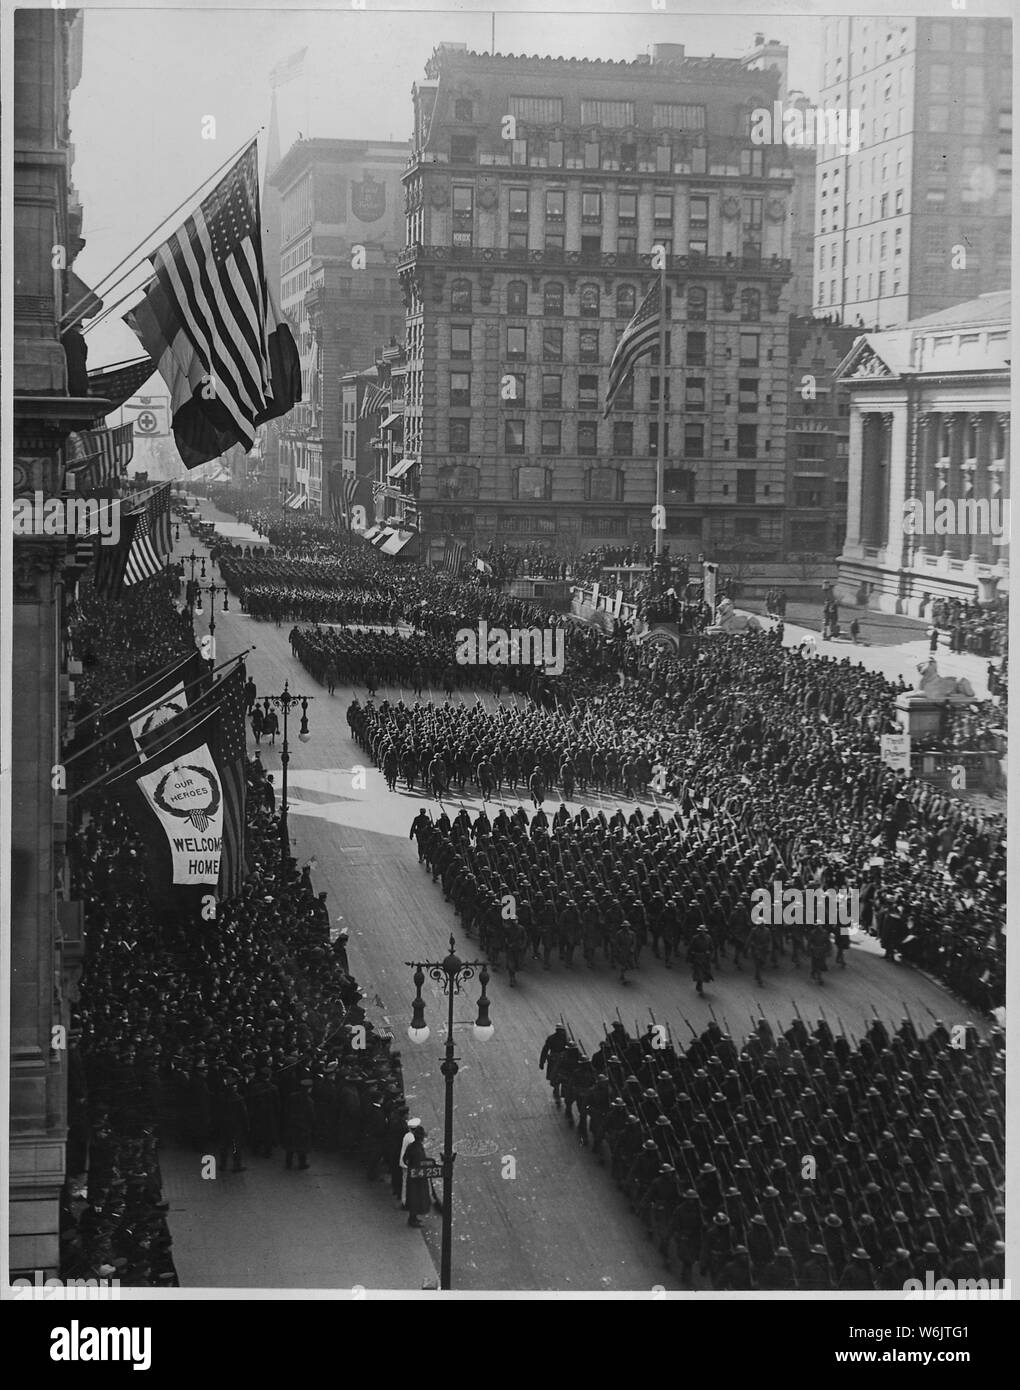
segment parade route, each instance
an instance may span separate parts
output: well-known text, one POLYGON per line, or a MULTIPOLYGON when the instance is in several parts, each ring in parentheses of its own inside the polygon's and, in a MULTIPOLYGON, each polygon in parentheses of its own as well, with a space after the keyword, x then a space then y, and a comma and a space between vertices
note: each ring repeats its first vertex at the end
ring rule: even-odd
MULTIPOLYGON (((876 943, 864 937, 850 951, 846 970, 831 968, 822 989, 784 960, 756 990, 752 973, 725 962, 702 1000, 696 996, 686 965, 668 970, 646 950, 632 981, 624 985, 601 959, 594 970, 530 962, 511 991, 504 971, 495 971, 489 988, 494 1037, 483 1045, 472 1034, 478 983, 469 984, 457 1005, 460 1070, 456 1084, 455 1289, 651 1290, 679 1288, 604 1168, 576 1141, 538 1068, 540 1045, 562 1016, 589 1054, 615 1017, 642 1032, 654 1015, 681 1044, 713 1019, 741 1038, 760 1014, 786 1028, 799 1010, 811 1025, 822 1015, 857 1038, 875 1015, 897 1024, 907 1009, 922 1030, 936 1014, 950 1026, 971 1016, 941 988, 907 966, 884 961, 876 943)), ((373 1022, 397 1035, 410 1111, 424 1120, 430 1152, 441 1148, 445 1001, 438 986, 427 981, 424 992, 432 1037, 420 1048, 406 1041, 414 990, 407 960, 443 958, 452 931, 463 959, 476 959, 477 946, 462 933, 453 910, 418 860, 408 827, 421 805, 437 809, 420 791, 389 793, 382 776, 351 738, 344 715, 354 693, 364 700, 368 692, 340 686, 332 698, 292 659, 287 625, 256 622, 232 606, 217 618, 218 660, 253 645, 247 666, 261 694, 279 694, 288 680, 292 693, 312 695, 309 742, 290 741, 290 847, 300 866, 312 860, 315 889, 328 891, 330 914, 350 930, 349 957, 373 1022)), ((309 1230, 308 1269, 337 1275, 328 1288, 371 1283, 389 1239, 363 1241, 354 1224, 342 1259, 335 1258, 338 1222, 329 1214, 343 1203, 340 1164, 315 1154, 315 1198, 299 1225, 258 1216, 279 1200, 285 1212, 295 1203, 294 1174, 256 1166, 226 1198, 233 1208, 242 1190, 257 1196, 243 1236, 220 1250, 216 1282, 262 1286, 295 1278, 296 1229, 309 1230)), ((183 1276, 201 1271, 217 1192, 196 1197, 199 1176, 174 1160, 171 1222, 183 1276)), ((368 1226, 420 1245, 382 1183, 368 1226)), ((281 793, 280 748, 262 742, 261 757, 281 793)), ((399 1248, 396 1262, 407 1262, 407 1288, 421 1288, 421 1260, 399 1248)), ((439 1217, 428 1216, 421 1235, 438 1266, 439 1217)), ((589 809, 632 811, 634 803, 592 795, 589 809)), ((482 803, 470 795, 446 803, 451 816, 462 802, 474 814, 482 803)), ((349 1164, 343 1168, 361 1201, 364 1177, 349 1164)), ((380 687, 377 698, 413 700, 410 691, 380 687)), ((222 516, 204 503, 203 512, 217 521, 222 516)))

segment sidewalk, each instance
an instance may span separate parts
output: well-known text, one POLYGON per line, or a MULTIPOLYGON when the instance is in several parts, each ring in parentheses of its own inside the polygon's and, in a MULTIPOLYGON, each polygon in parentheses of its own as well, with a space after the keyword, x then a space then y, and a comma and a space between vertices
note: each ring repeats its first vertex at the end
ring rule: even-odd
POLYGON ((161 1149, 160 1159, 174 1261, 182 1288, 259 1288, 418 1290, 433 1284, 438 1276, 420 1231, 408 1227, 406 1216, 390 1193, 388 1177, 369 1186, 358 1163, 313 1150, 309 1171, 285 1171, 279 1149, 270 1160, 245 1154, 246 1171, 203 1180, 198 1153, 172 1144, 161 1149))

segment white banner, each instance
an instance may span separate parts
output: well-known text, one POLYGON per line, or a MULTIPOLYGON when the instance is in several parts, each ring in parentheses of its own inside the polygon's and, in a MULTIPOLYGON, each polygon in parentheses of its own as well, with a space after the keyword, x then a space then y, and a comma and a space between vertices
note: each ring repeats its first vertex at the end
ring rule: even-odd
POLYGON ((184 682, 182 681, 165 693, 153 707, 145 709, 129 721, 130 730, 137 750, 144 756, 141 740, 164 724, 175 718, 189 708, 184 682))
POLYGON ((888 733, 881 735, 881 759, 884 764, 896 771, 910 772, 910 736, 905 733, 888 733))
POLYGON ((172 882, 176 885, 217 884, 219 880, 223 825, 223 800, 220 779, 208 746, 204 743, 192 751, 184 754, 181 761, 164 765, 155 771, 137 778, 137 784, 163 828, 170 847, 173 865, 172 882))
POLYGON ((124 423, 133 423, 136 440, 139 436, 157 437, 169 435, 169 402, 166 396, 134 396, 123 403, 124 423))

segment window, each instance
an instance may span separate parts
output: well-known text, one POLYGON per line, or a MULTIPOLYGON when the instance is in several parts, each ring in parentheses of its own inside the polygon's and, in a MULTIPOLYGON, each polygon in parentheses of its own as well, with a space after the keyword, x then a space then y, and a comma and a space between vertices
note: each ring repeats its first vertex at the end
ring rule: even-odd
POLYGON ((753 366, 759 365, 760 338, 758 334, 741 332, 739 343, 739 359, 740 365, 753 366))
POLYGON ((502 394, 503 399, 512 401, 518 404, 524 404, 526 395, 526 378, 523 374, 511 373, 504 378, 502 394))
POLYGON ((464 372, 452 372, 450 378, 450 405, 457 407, 469 407, 471 403, 471 374, 464 372))
POLYGON ((737 470, 736 481, 736 500, 738 504, 747 505, 754 504, 756 497, 756 470, 737 470))
POLYGON ((559 454, 561 450, 561 422, 557 420, 551 421, 543 420, 541 424, 541 451, 543 455, 559 454))
POLYGON ((453 220, 453 241, 455 246, 468 246, 472 245, 473 227, 473 202, 474 192, 473 187, 454 185, 452 200, 453 220))
POLYGON ((564 288, 562 284, 557 282, 552 282, 545 286, 543 298, 543 311, 546 316, 562 316, 564 304, 564 288))
MULTIPOLYGON (((705 411, 705 378, 687 378, 685 394, 685 406, 688 410, 705 411)), ((667 392, 667 404, 668 402, 668 390, 667 392)))
POLYGON ((526 356, 526 329, 522 327, 507 327, 507 345, 506 354, 508 358, 521 358, 526 356))
POLYGON ((599 258, 601 254, 601 235, 582 235, 580 249, 582 260, 590 262, 599 258))
POLYGON ((704 321, 707 317, 707 291, 704 287, 695 286, 688 288, 688 321, 704 321))
POLYGON ((520 120, 537 124, 559 125, 563 118, 563 106, 562 99, 558 97, 549 97, 509 96, 509 114, 520 120))
POLYGON ((457 121, 469 122, 473 120, 473 102, 468 99, 457 99, 454 103, 454 116, 457 121))
POLYGON ((462 453, 470 450, 470 419, 458 418, 449 420, 449 445, 451 452, 462 453))
POLYGON ((653 208, 655 225, 661 224, 672 225, 673 217, 673 197, 669 194, 655 194, 653 208))
MULTIPOLYGON (((658 439, 658 421, 649 422, 648 433, 648 455, 652 457, 657 457, 658 439)), ((669 423, 667 422, 665 426, 664 437, 664 457, 668 455, 669 451, 669 423)))
POLYGON ((653 108, 653 127, 686 130, 704 130, 706 123, 706 107, 699 105, 687 105, 668 103, 654 103, 653 108))
POLYGON ((579 335, 579 361, 587 363, 599 361, 599 333, 597 329, 581 329, 579 335))
POLYGON ((764 151, 759 148, 745 148, 740 151, 740 171, 743 176, 758 177, 764 176, 764 151))
POLYGON ((617 242, 617 253, 618 257, 626 258, 635 256, 637 251, 637 242, 636 237, 629 235, 624 236, 619 236, 617 242))
POLYGON ((548 361, 559 362, 563 361, 563 332, 562 328, 543 326, 542 334, 543 350, 543 360, 548 361))
MULTIPOLYGON (((660 377, 656 375, 650 376, 650 401, 652 405, 657 405, 659 399, 660 381, 660 377)), ((668 411, 670 404, 670 379, 668 375, 665 379, 665 405, 668 411)))
POLYGON ((759 322, 761 315, 761 294, 757 289, 745 288, 741 293, 741 321, 748 322, 759 322))
POLYGON ((512 228, 508 233, 507 245, 508 249, 517 250, 528 250, 528 233, 526 228, 516 230, 512 228))
POLYGON ((600 166, 600 144, 596 141, 586 141, 584 144, 583 159, 583 167, 587 169, 598 169, 600 166))
POLYGON ((634 105, 632 101, 595 100, 581 99, 581 125, 599 125, 620 128, 634 126, 634 105))
POLYGON ((677 495, 682 503, 689 505, 693 505, 695 498, 695 475, 693 470, 677 468, 665 468, 663 478, 663 484, 664 492, 677 495))
POLYGON ((931 95, 947 95, 950 89, 950 80, 951 70, 949 64, 939 63, 930 65, 929 72, 929 89, 931 95))
POLYGON ((547 231, 545 235, 544 244, 546 252, 552 252, 555 258, 557 253, 562 253, 564 249, 565 241, 563 232, 553 232, 547 231))
POLYGON ((547 148, 547 165, 551 168, 562 168, 564 165, 564 146, 562 140, 549 140, 547 148))
POLYGON ((705 455, 705 425, 701 422, 685 422, 684 431, 684 455, 689 458, 699 458, 705 455))
POLYGON ((737 424, 737 458, 757 458, 757 425, 737 424))
POLYGON ((602 200, 600 192, 590 191, 582 191, 582 223, 600 223, 602 219, 602 200))
POLYGON ((703 145, 694 147, 691 152, 691 162, 692 172, 696 175, 701 174, 705 174, 707 170, 707 147, 703 145))
POLYGON ((692 234, 696 232, 702 233, 707 230, 709 218, 709 201, 707 197, 701 196, 693 196, 690 201, 689 223, 692 234))
POLYGON ((656 159, 656 172, 663 173, 671 173, 673 168, 672 147, 669 143, 657 145, 655 149, 656 159))
POLYGON ((451 291, 451 309, 455 311, 465 311, 470 312, 472 307, 472 285, 470 280, 458 279, 452 282, 451 291))
POLYGON ((902 189, 896 191, 894 197, 894 209, 895 213, 900 214, 904 211, 904 192, 902 189))
POLYGON ((613 425, 613 454, 619 456, 633 456, 633 423, 629 421, 615 421, 613 425))
POLYGON ((468 357, 472 356, 471 341, 471 327, 453 326, 451 330, 451 357, 468 357))
POLYGON ((983 134, 986 127, 986 109, 984 103, 968 100, 964 107, 962 129, 964 134, 983 134))
POLYGON ((511 163, 515 166, 527 165, 528 151, 528 143, 526 139, 516 139, 511 142, 511 163))
POLYGON ((450 153, 451 162, 472 163, 476 161, 477 142, 475 136, 451 136, 450 153))
POLYGON ((529 213, 529 190, 525 188, 510 188, 509 193, 509 215, 512 220, 527 220, 529 213))
POLYGON ((616 300, 616 317, 630 319, 635 312, 636 300, 636 291, 634 286, 628 285, 621 285, 617 287, 616 300))
POLYGON ((577 452, 579 456, 588 457, 597 455, 597 422, 579 422, 577 428, 577 452))
POLYGON ((600 310, 600 293, 598 284, 586 283, 581 286, 579 303, 580 307, 580 316, 585 317, 598 317, 600 310))
POLYGON ((506 454, 523 454, 525 450, 525 425, 523 420, 506 420, 504 424, 504 450, 506 454))
POLYGON ((599 385, 597 375, 580 375, 578 379, 578 397, 577 404, 579 409, 586 410, 594 410, 598 408, 598 391, 599 385))
MULTIPOLYGON (((660 366, 658 339, 647 357, 650 365, 656 367, 660 366)), ((671 331, 667 331, 664 336, 665 340, 665 357, 667 367, 671 362, 671 345, 672 335, 671 331)), ((669 321, 671 313, 670 292, 667 288, 667 321, 669 321)))
POLYGON ((686 338, 686 366, 703 366, 706 362, 706 347, 707 337, 704 331, 688 330, 686 338))
POLYGON ((626 225, 635 224, 637 220, 637 193, 628 191, 620 193, 618 199, 617 220, 619 225, 626 225))
POLYGON ((735 517, 734 522, 734 532, 737 537, 752 538, 759 536, 760 526, 758 517, 735 517))
POLYGON ((547 222, 563 222, 565 218, 565 190, 547 190, 545 197, 545 210, 547 222))
POLYGON ((949 125, 949 106, 942 104, 934 104, 928 106, 928 131, 932 133, 944 133, 948 131, 949 125))
POLYGON ((984 48, 984 32, 980 21, 966 25, 965 49, 969 52, 981 52, 984 48))
POLYGON ((542 379, 542 407, 546 409, 561 408, 562 404, 562 376, 557 374, 543 374, 542 379))
POLYGON ((621 410, 633 410, 634 380, 632 372, 620 385, 614 398, 614 407, 621 410))
POLYGON ((622 172, 633 173, 637 172, 638 162, 637 145, 633 143, 621 143, 619 154, 619 165, 622 172))
MULTIPOLYGON (((523 466, 513 472, 513 497, 517 500, 530 498, 550 500, 552 495, 552 475, 550 470, 541 467, 523 466)), ((523 529, 527 529, 526 523, 523 529)))
POLYGON ((527 314, 528 298, 528 290, 527 281, 510 281, 507 288, 507 312, 511 314, 527 314))
POLYGON ((754 413, 758 411, 759 405, 758 389, 759 385, 757 379, 738 379, 738 413, 754 413))
POLYGON ((763 217, 763 198, 745 198, 743 210, 744 214, 744 221, 747 226, 758 228, 762 227, 763 217))

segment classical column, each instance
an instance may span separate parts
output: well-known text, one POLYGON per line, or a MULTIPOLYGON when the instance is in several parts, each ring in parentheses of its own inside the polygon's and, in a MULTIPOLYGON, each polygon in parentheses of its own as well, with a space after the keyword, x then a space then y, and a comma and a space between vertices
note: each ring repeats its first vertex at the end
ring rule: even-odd
MULTIPOLYGON (((944 413, 936 415, 934 472, 936 476, 934 502, 938 503, 949 495, 952 416, 944 413)), ((932 551, 937 557, 945 554, 947 546, 947 537, 942 533, 936 533, 931 540, 932 551)))
MULTIPOLYGON (((920 411, 915 415, 915 440, 913 478, 911 496, 919 502, 923 510, 926 506, 926 496, 929 492, 934 495, 936 487, 934 464, 934 452, 936 437, 936 417, 932 412, 920 411)), ((923 569, 925 558, 931 549, 931 539, 924 530, 912 538, 912 563, 923 569)))
POLYGON ((986 464, 990 445, 989 416, 979 412, 968 415, 965 433, 965 454, 963 466, 963 498, 972 505, 967 507, 968 533, 965 538, 969 561, 975 565, 989 563, 991 547, 989 534, 990 510, 987 468, 986 464))
MULTIPOLYGON (((958 519, 960 515, 956 504, 965 494, 965 484, 967 472, 964 466, 968 417, 960 411, 950 415, 950 444, 947 496, 952 503, 958 519)), ((947 537, 946 551, 952 559, 960 560, 965 559, 970 549, 970 539, 958 534, 955 527, 947 537)))
POLYGON ((864 444, 863 416, 857 407, 852 407, 849 422, 847 503, 846 529, 844 549, 848 553, 852 547, 859 547, 861 543, 862 527, 864 444))
POLYGON ((886 564, 902 570, 904 563, 904 545, 903 504, 908 494, 908 407, 904 403, 882 417, 886 464, 885 473, 886 490, 885 503, 885 534, 886 564))
POLYGON ((990 547, 994 563, 1008 561, 1009 523, 1008 495, 1004 485, 1009 475, 1010 429, 1010 414, 1001 413, 993 417, 987 469, 993 534, 990 547), (1001 543, 995 543, 1001 535, 1001 543))

